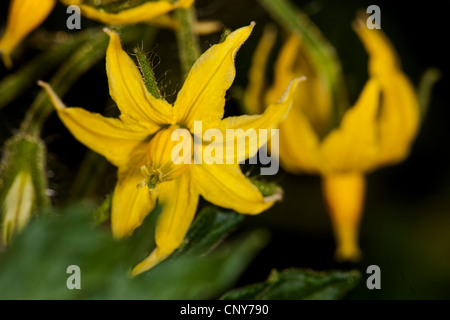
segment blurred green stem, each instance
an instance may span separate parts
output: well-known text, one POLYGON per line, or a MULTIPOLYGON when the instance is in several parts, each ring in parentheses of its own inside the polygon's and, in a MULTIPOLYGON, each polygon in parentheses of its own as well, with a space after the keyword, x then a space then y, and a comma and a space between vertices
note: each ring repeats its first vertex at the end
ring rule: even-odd
MULTIPOLYGON (((99 32, 93 40, 87 41, 62 65, 51 79, 50 84, 59 96, 64 96, 77 79, 88 70, 104 56, 106 49, 108 38, 106 34, 99 32)), ((46 93, 42 90, 34 101, 31 107, 27 113, 21 127, 21 132, 38 136, 44 123, 53 110, 51 102, 46 93)))
POLYGON ((179 49, 179 55, 181 63, 181 67, 184 80, 187 76, 191 68, 199 57, 201 53, 199 45, 199 40, 197 34, 194 32, 193 25, 196 18, 195 11, 194 7, 187 9, 179 9, 175 10, 174 14, 175 18, 178 23, 178 27, 176 31, 177 41, 179 49))
POLYGON ((431 98, 432 89, 435 84, 441 77, 441 71, 435 68, 430 68, 425 71, 420 80, 418 87, 418 95, 420 111, 421 118, 422 122, 425 118, 427 113, 431 98))
POLYGON ((17 71, 7 76, 0 81, 0 109, 6 106, 22 94, 25 90, 34 85, 39 78, 42 78, 54 68, 59 65, 75 50, 87 40, 92 38, 93 36, 92 30, 85 30, 61 43, 58 43, 51 45, 49 43, 50 49, 42 53, 17 71))

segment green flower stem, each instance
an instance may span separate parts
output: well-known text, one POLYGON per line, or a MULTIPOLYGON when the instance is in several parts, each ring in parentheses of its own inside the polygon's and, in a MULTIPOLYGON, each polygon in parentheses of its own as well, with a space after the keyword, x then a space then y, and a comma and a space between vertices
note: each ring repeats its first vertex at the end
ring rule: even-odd
POLYGON ((177 41, 179 49, 179 55, 181 63, 181 67, 184 79, 187 77, 191 68, 199 57, 201 53, 199 45, 199 40, 197 35, 194 31, 193 26, 195 19, 195 9, 192 7, 188 9, 179 9, 175 10, 174 15, 178 23, 178 26, 176 31, 177 41))
POLYGON ((34 211, 46 207, 50 202, 46 193, 47 187, 47 181, 45 173, 46 153, 45 145, 39 137, 27 135, 18 134, 9 139, 3 146, 4 152, 0 165, 0 222, 2 238, 0 242, 8 245, 15 234, 20 231, 23 226, 23 222, 28 220, 34 211), (23 176, 30 177, 29 183, 16 185, 23 176))
POLYGON ((323 79, 327 80, 327 85, 331 94, 333 104, 336 115, 335 124, 339 123, 341 117, 349 106, 346 89, 339 60, 334 48, 325 38, 317 27, 312 22, 307 15, 301 12, 288 0, 258 0, 261 4, 273 18, 288 30, 299 33, 301 35, 306 47, 310 52, 315 66, 323 79))
POLYGON ((81 32, 76 37, 70 38, 62 43, 52 45, 49 50, 41 54, 14 73, 3 78, 0 82, 0 109, 8 105, 18 97, 26 90, 33 86, 39 78, 42 78, 57 66, 61 64, 68 56, 88 39, 90 38, 92 34, 91 30, 85 32, 81 32))
MULTIPOLYGON (((50 83, 59 97, 64 96, 74 83, 83 74, 102 58, 105 54, 108 38, 106 34, 100 32, 90 41, 86 41, 60 68, 51 79, 50 83)), ((26 115, 20 130, 24 133, 38 136, 44 123, 53 110, 53 107, 50 100, 43 90, 38 95, 26 115)))
MULTIPOLYGON (((50 84, 61 99, 79 78, 99 61, 104 58, 109 38, 102 30, 88 30, 78 36, 82 39, 82 43, 78 43, 77 50, 63 63, 50 80, 50 84)), ((22 124, 20 130, 24 134, 29 134, 39 136, 42 127, 47 118, 53 111, 53 107, 50 100, 44 90, 41 90, 28 111, 22 124)), ((127 26, 120 29, 123 42, 133 42, 139 40, 145 30, 140 27, 127 26)))

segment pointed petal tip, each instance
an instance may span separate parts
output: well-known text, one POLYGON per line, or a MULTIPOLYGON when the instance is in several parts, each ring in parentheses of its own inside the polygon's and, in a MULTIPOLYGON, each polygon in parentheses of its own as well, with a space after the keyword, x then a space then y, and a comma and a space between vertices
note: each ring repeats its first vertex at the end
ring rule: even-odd
POLYGON ((282 201, 283 199, 283 192, 278 192, 268 196, 264 197, 264 201, 267 202, 271 202, 282 201))
POLYGON ((106 27, 102 29, 104 30, 103 31, 111 37, 116 36, 118 36, 118 34, 110 29, 106 27))
POLYGON ((290 82, 282 97, 279 102, 282 102, 287 100, 291 94, 291 93, 295 92, 299 83, 307 80, 308 79, 304 76, 301 76, 290 81, 290 82))
POLYGON ((168 255, 157 248, 152 251, 152 252, 148 257, 135 266, 131 272, 131 276, 134 277, 140 274, 149 270, 164 260, 168 257, 168 255))
POLYGON ((66 108, 66 107, 62 101, 57 95, 54 91, 52 87, 47 83, 41 80, 38 80, 37 84, 44 89, 47 93, 52 103, 56 110, 61 110, 66 108))

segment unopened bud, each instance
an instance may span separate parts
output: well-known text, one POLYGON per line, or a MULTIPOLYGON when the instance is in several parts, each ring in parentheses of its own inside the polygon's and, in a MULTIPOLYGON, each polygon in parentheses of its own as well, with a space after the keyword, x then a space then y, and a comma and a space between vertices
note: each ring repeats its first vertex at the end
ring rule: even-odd
POLYGON ((44 174, 44 145, 39 139, 31 136, 18 135, 6 142, 4 146, 5 150, 1 164, 0 171, 0 201, 1 225, 2 242, 7 245, 10 243, 12 236, 23 229, 36 209, 40 208, 48 204, 48 199, 45 193, 46 185, 46 178, 44 174))

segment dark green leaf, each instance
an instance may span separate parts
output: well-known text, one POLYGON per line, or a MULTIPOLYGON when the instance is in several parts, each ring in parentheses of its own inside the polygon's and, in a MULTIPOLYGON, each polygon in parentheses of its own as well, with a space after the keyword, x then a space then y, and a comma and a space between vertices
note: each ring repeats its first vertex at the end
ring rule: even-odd
POLYGON ((154 237, 148 229, 153 228, 159 209, 152 213, 143 226, 136 231, 136 235, 126 240, 114 240, 108 229, 94 225, 90 208, 75 206, 62 211, 39 216, 30 222, 23 232, 14 238, 12 244, 6 253, 0 254, 0 299, 203 299, 216 298, 231 287, 254 256, 267 242, 267 232, 256 231, 229 244, 225 244, 208 255, 186 254, 167 260, 145 273, 135 278, 129 276, 130 268, 134 266, 136 257, 148 250, 147 245, 149 238, 154 237), (65 272, 70 265, 78 265, 81 270, 81 290, 69 290, 65 284, 70 275, 65 272))
POLYGON ((223 211, 215 207, 207 207, 200 212, 194 221, 186 237, 186 243, 173 255, 178 255, 195 252, 196 253, 206 253, 216 246, 230 233, 236 229, 239 224, 243 222, 244 216, 232 211, 223 211))
POLYGON ((221 299, 228 300, 248 299, 265 300, 328 300, 341 298, 359 282, 361 274, 357 271, 348 271, 350 272, 338 271, 318 272, 309 270, 289 269, 281 272, 273 271, 268 280, 264 282, 233 290, 225 294, 221 299))

